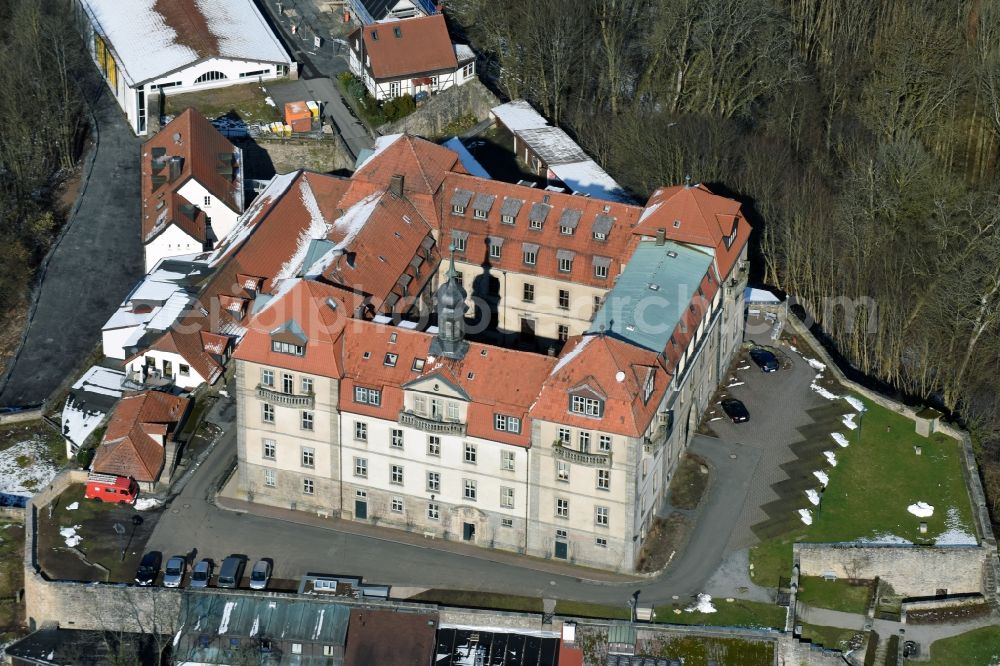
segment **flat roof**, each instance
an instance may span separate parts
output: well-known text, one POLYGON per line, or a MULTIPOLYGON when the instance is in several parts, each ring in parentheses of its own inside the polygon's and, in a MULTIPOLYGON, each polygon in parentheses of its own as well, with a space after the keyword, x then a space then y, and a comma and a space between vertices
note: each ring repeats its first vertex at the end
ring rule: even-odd
POLYGON ((643 241, 638 246, 592 322, 588 332, 597 333, 602 330, 606 334, 658 353, 663 350, 713 261, 713 255, 706 250, 668 241, 660 247, 654 241, 643 241))

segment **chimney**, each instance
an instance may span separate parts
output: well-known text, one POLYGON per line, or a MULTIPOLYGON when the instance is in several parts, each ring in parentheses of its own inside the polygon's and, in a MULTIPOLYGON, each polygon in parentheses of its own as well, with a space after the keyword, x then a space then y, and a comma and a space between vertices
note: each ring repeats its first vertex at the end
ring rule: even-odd
POLYGON ((399 198, 403 198, 403 188, 404 176, 400 174, 396 174, 390 177, 389 192, 399 198))
POLYGON ((656 245, 661 246, 665 244, 665 228, 658 228, 656 234, 656 245))

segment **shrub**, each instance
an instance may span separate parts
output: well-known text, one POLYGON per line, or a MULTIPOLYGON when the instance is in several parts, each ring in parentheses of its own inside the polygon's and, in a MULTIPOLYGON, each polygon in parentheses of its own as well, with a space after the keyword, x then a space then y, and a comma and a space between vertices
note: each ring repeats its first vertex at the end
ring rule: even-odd
POLYGON ((91 448, 86 448, 79 450, 76 457, 79 465, 81 469, 86 469, 90 466, 95 454, 95 449, 91 448))

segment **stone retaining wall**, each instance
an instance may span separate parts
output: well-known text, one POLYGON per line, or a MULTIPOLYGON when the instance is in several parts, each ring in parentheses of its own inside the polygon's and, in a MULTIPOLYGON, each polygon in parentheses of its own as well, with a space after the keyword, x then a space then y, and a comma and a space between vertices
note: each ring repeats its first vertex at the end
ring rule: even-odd
POLYGON ((382 135, 407 132, 432 139, 447 138, 442 136, 446 126, 464 115, 473 115, 479 121, 489 117, 489 111, 501 102, 478 79, 459 86, 450 88, 432 97, 412 114, 398 121, 380 127, 379 131, 382 135))

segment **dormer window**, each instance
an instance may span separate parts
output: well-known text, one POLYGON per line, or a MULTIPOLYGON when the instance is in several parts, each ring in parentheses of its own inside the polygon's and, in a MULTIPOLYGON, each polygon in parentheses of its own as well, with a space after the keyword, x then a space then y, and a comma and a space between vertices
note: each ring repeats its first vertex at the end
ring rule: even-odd
POLYGON ((391 367, 395 367, 398 359, 398 355, 394 353, 386 353, 383 362, 385 366, 391 367))
POLYGON ((471 191, 456 189, 453 194, 451 199, 452 213, 458 215, 464 215, 466 209, 469 205, 472 199, 473 195, 471 191))
POLYGON ((562 213, 559 220, 560 232, 563 235, 573 235, 578 224, 582 216, 582 210, 567 208, 562 213))
POLYGON ((304 356, 304 346, 275 340, 272 340, 272 351, 297 356, 304 356))
POLYGON ((452 212, 455 214, 462 215, 465 211, 465 207, 460 205, 456 204, 452 206, 452 212))
POLYGON ((575 414, 599 418, 603 416, 603 401, 595 398, 591 398, 579 395, 572 395, 570 402, 570 411, 575 414))
POLYGON ((510 215, 501 215, 501 224, 512 225, 515 223, 515 218, 510 215))
POLYGON ((474 218, 481 220, 487 220, 487 211, 476 209, 474 211, 474 218))
POLYGON ((650 368, 644 388, 644 402, 647 404, 655 389, 655 371, 650 368))
POLYGON ((420 372, 423 370, 425 363, 425 359, 421 358, 414 358, 412 363, 411 370, 415 372, 420 372))

